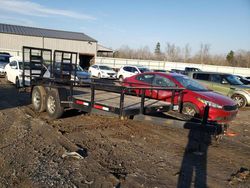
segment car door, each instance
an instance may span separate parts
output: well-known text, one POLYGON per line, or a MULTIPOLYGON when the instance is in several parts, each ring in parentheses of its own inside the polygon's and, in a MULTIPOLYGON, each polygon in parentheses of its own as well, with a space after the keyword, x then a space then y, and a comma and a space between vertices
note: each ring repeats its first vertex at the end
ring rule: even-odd
MULTIPOLYGON (((133 87, 151 87, 154 79, 154 76, 156 75, 148 73, 150 74, 141 74, 135 77, 136 82, 134 83, 129 84, 133 87)), ((152 91, 151 89, 147 89, 145 92, 145 96, 150 97, 152 97, 152 91)), ((136 89, 136 94, 142 94, 142 90, 136 89)))
POLYGON ((92 68, 92 75, 96 77, 98 76, 98 66, 96 65, 95 64, 92 68))
POLYGON ((11 81, 13 83, 17 82, 16 81, 16 76, 18 76, 18 71, 19 73, 18 68, 17 61, 13 61, 9 64, 10 66, 10 68, 8 72, 8 77, 9 81, 11 81))
POLYGON ((210 74, 208 73, 193 73, 192 77, 190 77, 198 81, 199 82, 204 86, 211 90, 213 90, 213 86, 211 81, 209 80, 210 76, 210 74))
POLYGON ((226 79, 222 76, 224 75, 216 74, 211 74, 210 76, 210 80, 212 83, 212 90, 213 90, 224 95, 228 95, 228 94, 230 90, 230 86, 226 79))
MULTIPOLYGON (((161 87, 165 88, 172 87, 176 87, 176 84, 173 82, 168 78, 164 76, 158 75, 156 74, 153 81, 153 86, 156 87, 161 87)), ((158 99, 161 100, 170 101, 172 96, 172 91, 166 90, 153 90, 152 93, 152 98, 158 99)))
POLYGON ((128 66, 127 66, 123 68, 124 72, 123 77, 125 78, 130 77, 134 75, 136 74, 134 73, 138 70, 136 68, 128 66))

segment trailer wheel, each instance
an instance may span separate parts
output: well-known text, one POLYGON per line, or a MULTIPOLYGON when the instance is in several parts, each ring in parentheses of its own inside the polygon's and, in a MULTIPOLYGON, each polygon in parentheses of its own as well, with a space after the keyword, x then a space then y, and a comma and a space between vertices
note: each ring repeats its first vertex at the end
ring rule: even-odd
POLYGON ((61 106, 60 101, 59 95, 57 90, 52 90, 48 92, 46 99, 46 110, 48 114, 52 119, 56 119, 61 117, 64 111, 64 108, 61 106))
POLYGON ((196 117, 199 116, 199 111, 195 105, 191 103, 187 102, 188 103, 184 103, 183 106, 182 113, 188 115, 192 117, 196 117))
POLYGON ((46 92, 44 87, 40 86, 35 86, 32 91, 32 102, 34 110, 38 112, 44 112, 46 109, 46 92))

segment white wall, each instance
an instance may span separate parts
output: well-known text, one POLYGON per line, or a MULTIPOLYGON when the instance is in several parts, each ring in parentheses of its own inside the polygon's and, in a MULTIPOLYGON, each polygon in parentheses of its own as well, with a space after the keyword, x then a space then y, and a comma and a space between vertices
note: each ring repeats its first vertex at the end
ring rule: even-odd
POLYGON ((58 50, 71 51, 83 54, 90 54, 94 56, 96 56, 97 47, 97 43, 95 42, 81 41, 74 40, 58 39, 42 37, 29 36, 19 35, 12 34, 0 33, 0 51, 7 52, 14 56, 21 56, 23 46, 28 46, 32 47, 45 48, 54 50, 58 50))
POLYGON ((101 57, 97 57, 96 59, 96 63, 100 64, 104 64, 110 66, 114 68, 119 68, 123 65, 142 65, 146 66, 151 69, 163 69, 167 70, 176 69, 180 69, 184 70, 186 66, 187 67, 195 67, 199 68, 204 71, 219 72, 235 74, 245 76, 250 76, 250 68, 237 67, 221 66, 214 65, 196 64, 177 62, 156 61, 150 60, 145 60, 129 59, 115 58, 101 57))

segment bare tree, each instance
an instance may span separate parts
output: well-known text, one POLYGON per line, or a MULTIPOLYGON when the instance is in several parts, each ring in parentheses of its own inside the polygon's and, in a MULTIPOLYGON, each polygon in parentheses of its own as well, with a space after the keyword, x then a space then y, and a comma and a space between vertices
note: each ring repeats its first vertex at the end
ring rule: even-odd
POLYGON ((167 61, 181 61, 182 57, 181 56, 181 48, 175 45, 176 44, 171 44, 168 42, 167 41, 165 52, 165 56, 167 61))
MULTIPOLYGON (((154 52, 152 52, 148 46, 145 46, 137 49, 133 49, 128 46, 123 46, 115 52, 114 57, 123 58, 137 59, 158 60, 164 60, 178 62, 185 62, 198 63, 207 64, 232 66, 232 63, 229 62, 226 57, 228 55, 223 55, 219 54, 211 55, 210 52, 210 45, 208 44, 201 43, 199 51, 194 55, 191 55, 191 48, 188 43, 183 47, 175 46, 177 45, 173 44, 169 43, 166 43, 165 51, 164 55, 162 52, 161 55, 156 56, 154 52)), ((234 66, 250 67, 250 51, 243 50, 239 50, 235 52, 234 57, 234 66)))
POLYGON ((208 63, 210 58, 209 55, 210 51, 209 53, 210 49, 210 44, 205 44, 201 43, 200 46, 199 54, 200 60, 200 62, 201 64, 208 63))
POLYGON ((184 50, 184 62, 188 62, 191 56, 191 48, 188 43, 185 45, 183 52, 184 50))

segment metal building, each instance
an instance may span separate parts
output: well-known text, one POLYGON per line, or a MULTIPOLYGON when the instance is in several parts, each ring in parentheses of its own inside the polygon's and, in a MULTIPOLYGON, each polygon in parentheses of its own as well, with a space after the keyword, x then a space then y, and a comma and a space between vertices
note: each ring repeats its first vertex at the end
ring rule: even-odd
POLYGON ((97 41, 94 39, 83 33, 65 31, 48 29, 22 26, 5 24, 0 24, 0 52, 8 52, 14 56, 22 56, 21 52, 22 50, 22 46, 28 46, 41 48, 45 48, 55 50, 60 50, 77 52, 79 54, 78 61, 80 65, 84 68, 88 67, 95 62, 95 58, 97 54, 97 41))

